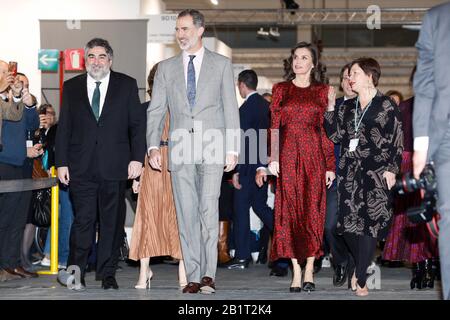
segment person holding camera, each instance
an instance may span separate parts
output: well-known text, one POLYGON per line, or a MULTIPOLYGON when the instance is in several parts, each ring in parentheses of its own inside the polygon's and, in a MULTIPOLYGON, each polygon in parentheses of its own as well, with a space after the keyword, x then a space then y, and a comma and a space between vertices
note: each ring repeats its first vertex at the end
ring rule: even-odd
POLYGON ((2 130, 2 120, 19 121, 22 119, 24 105, 19 97, 21 95, 23 84, 20 83, 17 78, 13 76, 11 72, 9 72, 9 65, 4 61, 0 60, 0 129, 0 153, 3 148, 1 136, 2 130))
MULTIPOLYGON (((27 132, 32 132, 38 128, 39 124, 39 120, 35 105, 35 100, 27 89, 28 85, 28 79, 23 75, 19 77, 18 73, 13 80, 9 81, 11 85, 12 94, 5 98, 3 94, 0 95, 0 100, 13 99, 20 101, 24 104, 23 115, 19 121, 10 121, 2 120, 2 134, 3 150, 0 154, 0 180, 17 180, 30 178, 32 169, 26 159, 39 156, 42 152, 40 145, 28 145, 27 136, 27 132)), ((31 191, 18 191, 20 192, 0 193, 0 279, 10 280, 16 278, 22 278, 37 277, 36 273, 26 270, 25 262, 21 257, 21 245, 28 214, 31 195, 31 191)), ((8 78, 13 77, 9 74, 8 78)))
POLYGON ((376 89, 381 73, 380 67, 377 61, 371 58, 360 58, 353 61, 350 68, 350 83, 352 90, 358 94, 355 98, 347 100, 335 111, 334 105, 329 104, 325 117, 325 127, 329 137, 333 142, 342 144, 339 165, 338 186, 339 216, 336 230, 339 234, 343 234, 355 262, 355 269, 351 281, 352 290, 356 292, 356 296, 368 296, 368 289, 366 283, 367 277, 366 272, 375 254, 377 240, 384 239, 388 233, 393 213, 391 193, 390 189, 395 185, 395 176, 400 170, 403 148, 403 135, 400 112, 394 102, 376 89))
POLYGON ((434 161, 437 182, 438 200, 438 211, 440 215, 439 228, 439 248, 442 278, 443 298, 449 300, 450 296, 450 181, 450 108, 449 100, 450 96, 450 83, 449 68, 450 58, 448 51, 450 44, 450 3, 448 2, 432 8, 425 14, 417 43, 418 55, 417 71, 414 78, 415 106, 413 113, 414 150, 413 161, 414 178, 419 179, 427 162, 434 161))
MULTIPOLYGON (((382 255, 382 261, 389 261, 389 266, 394 266, 401 265, 405 260, 413 265, 412 276, 410 284, 411 289, 422 289, 434 287, 434 281, 438 274, 438 261, 437 243, 436 238, 430 236, 427 229, 426 224, 412 222, 409 216, 409 212, 422 203, 420 192, 411 187, 409 177, 412 170, 413 140, 412 115, 414 107, 414 96, 399 103, 402 119, 402 126, 404 134, 404 148, 401 167, 402 179, 397 181, 396 187, 393 189, 398 189, 400 181, 402 182, 394 201, 394 215, 392 224, 387 238, 384 247, 382 255)), ((412 85, 416 67, 414 67, 410 79, 410 84, 412 85)))

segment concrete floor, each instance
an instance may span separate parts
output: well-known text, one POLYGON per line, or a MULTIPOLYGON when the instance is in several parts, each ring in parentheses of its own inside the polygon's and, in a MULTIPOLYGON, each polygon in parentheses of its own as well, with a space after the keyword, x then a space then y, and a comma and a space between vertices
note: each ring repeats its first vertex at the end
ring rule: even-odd
POLYGON ((56 282, 56 276, 41 276, 35 279, 28 279, 14 280, 0 283, 0 300, 147 300, 288 300, 440 300, 440 282, 435 283, 435 289, 421 290, 410 290, 409 285, 411 270, 406 268, 381 268, 381 290, 371 290, 369 296, 364 298, 357 297, 345 287, 335 288, 332 284, 332 269, 324 268, 315 276, 316 291, 312 293, 290 293, 288 289, 291 281, 291 273, 286 277, 269 277, 269 270, 266 265, 251 265, 249 269, 243 270, 234 270, 218 269, 216 281, 217 293, 212 295, 192 294, 182 294, 178 288, 177 273, 177 266, 165 264, 156 264, 151 266, 154 274, 150 290, 135 290, 134 286, 138 276, 138 269, 121 262, 123 269, 116 274, 120 290, 101 290, 101 282, 94 281, 94 273, 88 273, 86 277, 87 290, 83 292, 73 292, 60 285, 56 282))

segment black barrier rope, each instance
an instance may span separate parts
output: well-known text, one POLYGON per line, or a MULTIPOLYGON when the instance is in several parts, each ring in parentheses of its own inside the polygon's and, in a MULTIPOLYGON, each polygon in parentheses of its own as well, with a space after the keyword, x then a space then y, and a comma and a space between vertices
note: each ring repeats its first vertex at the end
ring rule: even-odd
POLYGON ((41 189, 50 188, 57 185, 57 178, 39 178, 37 179, 31 179, 9 180, 0 180, 0 193, 17 192, 35 190, 41 189))

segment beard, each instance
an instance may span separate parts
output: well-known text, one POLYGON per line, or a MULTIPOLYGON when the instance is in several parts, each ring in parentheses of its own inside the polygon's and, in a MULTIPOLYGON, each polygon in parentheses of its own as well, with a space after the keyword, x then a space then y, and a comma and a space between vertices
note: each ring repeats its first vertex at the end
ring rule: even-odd
POLYGON ((178 46, 179 44, 180 49, 185 51, 188 50, 193 47, 198 43, 198 39, 191 39, 187 38, 179 39, 177 37, 178 46))
POLYGON ((86 65, 86 69, 89 75, 96 80, 100 80, 104 78, 109 72, 110 71, 110 67, 106 65, 86 65))

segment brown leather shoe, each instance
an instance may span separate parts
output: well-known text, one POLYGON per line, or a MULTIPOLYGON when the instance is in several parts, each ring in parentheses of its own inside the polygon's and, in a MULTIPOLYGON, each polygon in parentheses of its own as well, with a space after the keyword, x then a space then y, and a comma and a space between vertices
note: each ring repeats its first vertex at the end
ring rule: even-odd
POLYGON ((209 277, 206 276, 201 279, 201 283, 200 287, 201 293, 206 294, 210 294, 215 293, 215 285, 214 280, 210 277, 209 277))
POLYGON ((5 269, 5 271, 11 274, 20 276, 22 278, 37 278, 38 276, 38 274, 33 272, 29 272, 24 269, 22 268, 24 267, 17 267, 13 269, 7 268, 9 269, 5 269))
POLYGON ((11 274, 2 269, 0 269, 0 282, 3 282, 12 280, 21 279, 21 277, 20 276, 11 274))
POLYGON ((198 293, 200 290, 200 284, 195 282, 189 282, 184 288, 182 291, 184 293, 198 293))

